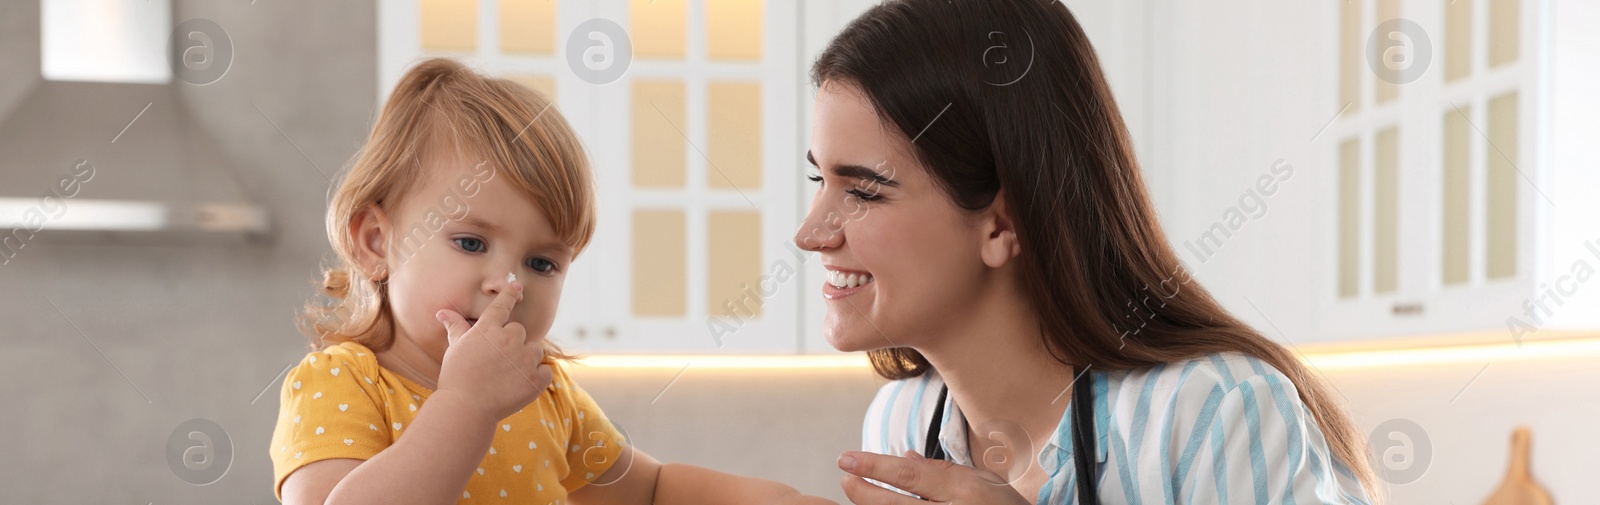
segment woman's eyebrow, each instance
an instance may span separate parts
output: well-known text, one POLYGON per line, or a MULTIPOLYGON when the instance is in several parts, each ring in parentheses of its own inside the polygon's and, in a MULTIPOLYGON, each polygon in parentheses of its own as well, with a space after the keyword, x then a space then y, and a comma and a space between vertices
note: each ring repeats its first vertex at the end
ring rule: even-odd
MULTIPOLYGON (((885 186, 894 187, 898 187, 898 182, 883 175, 869 168, 858 165, 837 165, 831 168, 833 173, 841 177, 854 178, 877 183, 885 186)), ((811 152, 808 150, 806 154, 807 161, 813 166, 819 168, 811 152)))

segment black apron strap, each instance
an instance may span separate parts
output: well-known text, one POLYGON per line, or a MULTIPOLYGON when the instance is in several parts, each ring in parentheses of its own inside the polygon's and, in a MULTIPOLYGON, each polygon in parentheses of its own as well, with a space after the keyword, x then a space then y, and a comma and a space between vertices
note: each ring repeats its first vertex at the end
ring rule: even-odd
MULTIPOLYGON (((1095 505, 1099 504, 1096 486, 1098 466, 1094 422, 1093 377, 1085 385, 1073 384, 1073 416, 1071 434, 1075 449, 1074 460, 1077 476, 1078 503, 1084 505, 1095 505)), ((945 460, 947 456, 940 441, 944 409, 948 393, 948 386, 942 386, 926 437, 923 454, 926 459, 945 460)))
POLYGON ((1096 486, 1098 465, 1094 419, 1093 381, 1091 374, 1085 373, 1081 377, 1090 378, 1083 384, 1074 384, 1072 434, 1075 454, 1073 458, 1076 466, 1077 478, 1078 503, 1084 505, 1099 504, 1096 486))
POLYGON ((939 439, 942 426, 942 421, 948 390, 948 386, 942 386, 938 397, 936 409, 929 426, 923 454, 925 458, 933 460, 945 460, 947 456, 939 439))

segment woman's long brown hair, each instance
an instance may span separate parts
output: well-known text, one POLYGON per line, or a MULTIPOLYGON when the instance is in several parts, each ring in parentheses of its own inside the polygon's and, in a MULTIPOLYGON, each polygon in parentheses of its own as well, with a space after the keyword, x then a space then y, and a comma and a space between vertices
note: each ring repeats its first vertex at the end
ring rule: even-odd
MULTIPOLYGON (((1160 227, 1140 175, 1131 140, 1091 44, 1072 14, 1060 3, 1035 0, 891 0, 875 6, 849 24, 821 54, 810 72, 814 86, 834 80, 858 86, 890 128, 913 142, 913 152, 955 204, 971 212, 985 209, 1004 190, 1022 250, 1018 273, 1038 315, 1048 349, 1060 363, 1104 371, 1142 368, 1224 352, 1256 356, 1290 378, 1339 461, 1352 470, 1375 500, 1381 492, 1368 460, 1365 441, 1329 386, 1292 353, 1231 315, 1205 290, 1190 279, 1160 227)), ((932 366, 917 350, 901 347, 869 352, 875 371, 891 380, 919 376, 932 366)))

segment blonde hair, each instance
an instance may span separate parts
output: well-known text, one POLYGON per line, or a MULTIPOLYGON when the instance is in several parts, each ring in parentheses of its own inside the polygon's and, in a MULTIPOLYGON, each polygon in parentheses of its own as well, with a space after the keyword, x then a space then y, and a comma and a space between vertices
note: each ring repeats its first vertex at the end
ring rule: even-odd
MULTIPOLYGON (((393 344, 394 322, 385 279, 373 279, 356 261, 357 244, 351 220, 372 205, 390 211, 429 175, 422 160, 453 156, 457 161, 483 161, 500 177, 530 197, 546 215, 556 235, 577 254, 588 245, 595 228, 594 188, 587 157, 577 136, 549 98, 514 81, 486 76, 446 57, 423 60, 403 75, 380 113, 370 137, 333 192, 325 220, 330 242, 337 256, 318 284, 321 296, 306 305, 299 321, 313 351, 351 340, 379 352, 393 344)), ((571 358, 546 339, 547 352, 561 359, 571 358)))

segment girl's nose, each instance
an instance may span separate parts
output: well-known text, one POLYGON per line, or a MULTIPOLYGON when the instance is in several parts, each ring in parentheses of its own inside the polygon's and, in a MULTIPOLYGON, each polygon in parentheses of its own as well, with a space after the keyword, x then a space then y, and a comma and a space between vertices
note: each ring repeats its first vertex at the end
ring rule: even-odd
POLYGON ((497 296, 502 290, 509 289, 512 282, 517 280, 515 273, 507 270, 501 270, 507 272, 503 276, 496 273, 492 273, 485 275, 485 279, 483 285, 484 292, 490 296, 497 296))

